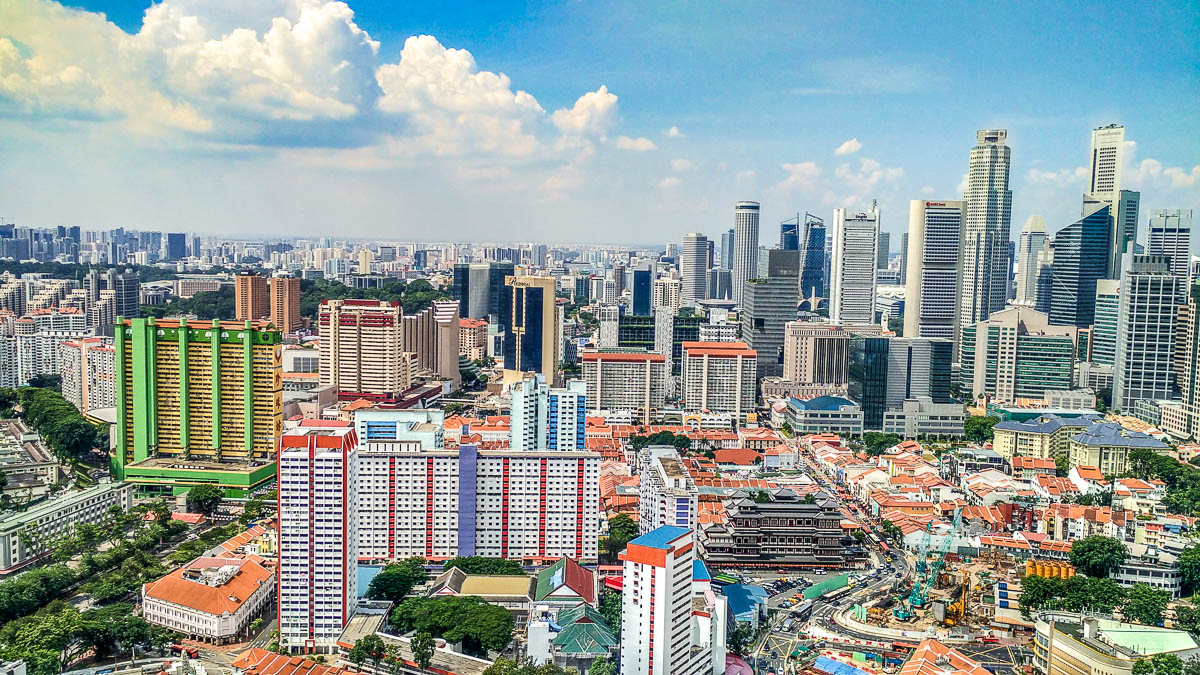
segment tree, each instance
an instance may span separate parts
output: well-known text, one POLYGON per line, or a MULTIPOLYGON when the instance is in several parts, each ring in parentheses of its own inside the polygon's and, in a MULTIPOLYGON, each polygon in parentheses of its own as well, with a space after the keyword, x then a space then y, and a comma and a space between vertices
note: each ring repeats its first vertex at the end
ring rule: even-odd
POLYGON ((618 675, 618 671, 615 665, 609 660, 602 658, 596 658, 592 663, 587 672, 587 675, 618 675))
POLYGON ((863 434, 863 442, 866 447, 868 454, 875 456, 881 455, 889 448, 894 446, 902 440, 898 435, 891 433, 885 433, 874 431, 870 431, 863 434))
POLYGON ((476 596, 440 596, 436 597, 414 597, 406 599, 391 612, 391 623, 403 632, 414 631, 423 631, 452 643, 461 642, 465 653, 482 658, 490 651, 500 651, 510 642, 513 625, 512 613, 502 607, 489 604, 476 596))
POLYGON ((772 501, 771 494, 765 490, 756 490, 751 493, 752 500, 756 503, 760 504, 769 503, 772 501))
POLYGON ((736 621, 734 626, 729 632, 727 643, 728 650, 743 658, 747 656, 752 645, 754 636, 753 631, 747 622, 736 621))
POLYGON ((1148 658, 1138 659, 1133 665, 1133 675, 1183 675, 1184 663, 1177 655, 1169 653, 1160 653, 1148 658))
POLYGON ((998 417, 982 416, 970 416, 964 422, 964 434, 968 441, 981 444, 993 439, 993 432, 992 427, 1000 421, 998 417))
POLYGON ((187 494, 187 500, 189 508, 203 514, 210 515, 215 512, 221 501, 225 497, 223 491, 215 485, 209 484, 201 484, 190 489, 187 494))
POLYGON ((1171 599, 1170 591, 1156 589, 1144 583, 1138 583, 1129 589, 1126 603, 1122 609, 1124 615, 1146 625, 1160 625, 1163 620, 1162 615, 1171 599))
POLYGON ((1183 550, 1180 554, 1177 560, 1177 564, 1182 580, 1185 589, 1189 592, 1193 592, 1200 587, 1200 546, 1193 545, 1183 550))
POLYGON ((443 565, 444 570, 457 567, 467 574, 474 575, 521 575, 525 572, 518 561, 480 556, 459 556, 448 561, 443 565))
POLYGON ((785 436, 790 436, 794 435, 794 430, 792 426, 789 421, 784 421, 781 427, 781 430, 785 436))
POLYGON ((1088 576, 1100 578, 1107 577, 1109 573, 1123 563, 1127 555, 1127 551, 1123 543, 1115 539, 1101 535, 1093 535, 1076 541, 1072 545, 1070 556, 1070 562, 1080 571, 1088 576))
POLYGON ((425 670, 430 667, 435 650, 436 644, 432 636, 427 632, 422 631, 417 633, 411 640, 410 646, 415 662, 421 670, 425 670))
POLYGON ((1071 468, 1070 463, 1069 455, 1065 454, 1062 454, 1055 457, 1055 472, 1058 477, 1068 477, 1071 468))
POLYGON ((607 589, 601 592, 598 609, 608 623, 614 634, 620 635, 622 611, 622 595, 618 592, 607 589))
POLYGON ((387 600, 394 603, 398 603, 418 585, 425 583, 428 579, 428 575, 424 567, 426 561, 418 556, 400 562, 389 564, 371 580, 367 592, 367 598, 387 600))
POLYGON ((373 633, 359 638, 352 647, 348 655, 350 659, 356 666, 360 666, 364 661, 371 661, 373 668, 377 668, 379 661, 383 658, 386 653, 386 646, 382 639, 376 634, 373 633))
POLYGON ((626 543, 637 537, 639 529, 637 524, 628 514, 620 513, 609 519, 609 536, 626 543))
POLYGON ((866 535, 864 531, 859 529, 853 531, 852 535, 857 541, 861 543, 866 539, 866 535))
POLYGON ((262 629, 264 625, 264 620, 260 617, 256 617, 249 625, 249 633, 252 635, 257 635, 262 629))

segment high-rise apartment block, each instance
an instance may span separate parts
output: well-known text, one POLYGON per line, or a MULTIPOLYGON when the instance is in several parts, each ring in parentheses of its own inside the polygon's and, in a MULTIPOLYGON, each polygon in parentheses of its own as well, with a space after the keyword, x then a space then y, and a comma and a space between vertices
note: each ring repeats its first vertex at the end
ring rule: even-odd
POLYGON ((799 250, 769 250, 768 262, 763 270, 765 276, 749 280, 745 285, 740 316, 741 324, 740 336, 757 355, 758 377, 779 376, 782 372, 784 332, 785 323, 796 319, 798 302, 799 250))
POLYGON ((906 259, 906 298, 903 333, 905 337, 921 337, 956 338, 957 296, 959 290, 960 250, 965 202, 950 200, 939 201, 911 200, 907 249, 901 253, 906 259))
POLYGON ((61 342, 59 349, 62 395, 84 414, 95 409, 114 408, 116 404, 115 373, 115 354, 111 338, 92 337, 61 342))
POLYGON ((295 333, 303 326, 300 308, 301 296, 300 278, 277 276, 271 278, 269 282, 269 294, 270 320, 282 333, 287 334, 295 333))
POLYGON ((460 304, 452 301, 434 301, 428 307, 414 315, 405 315, 402 320, 402 350, 414 356, 417 370, 451 382, 452 389, 457 390, 462 382, 459 367, 460 339, 459 312, 460 304))
POLYGON ((652 307, 656 309, 660 307, 665 307, 675 310, 681 309, 682 303, 682 283, 680 279, 668 277, 661 277, 654 280, 653 287, 652 307))
POLYGON ((700 233, 688 233, 684 238, 682 253, 680 261, 680 272, 682 277, 681 296, 681 304, 686 305, 695 305, 697 301, 705 299, 707 294, 708 248, 709 241, 706 236, 700 233))
POLYGON ((960 330, 987 320, 991 314, 1004 309, 1008 288, 1008 245, 1010 240, 1012 195, 1009 186, 1011 151, 1006 144, 1007 131, 1000 129, 988 129, 977 131, 977 145, 971 150, 967 182, 965 215, 961 246, 961 270, 958 303, 960 330))
POLYGON ((345 395, 368 394, 394 398, 412 385, 413 357, 405 354, 402 327, 404 317, 400 303, 371 300, 334 300, 322 300, 318 310, 317 323, 320 335, 320 370, 322 386, 332 386, 345 395))
POLYGON ((751 201, 740 201, 735 204, 732 271, 731 275, 732 297, 735 302, 741 304, 745 282, 757 276, 759 225, 759 203, 751 201))
POLYGON ((92 335, 85 316, 79 309, 36 309, 13 321, 13 333, 15 337, 17 378, 19 383, 24 384, 36 376, 59 376, 62 369, 62 342, 79 339, 92 335))
POLYGON ((672 673, 695 675, 719 675, 725 671, 726 602, 722 595, 713 594, 707 571, 697 556, 693 531, 682 527, 664 526, 631 540, 620 557, 623 562, 623 576, 620 675, 666 675, 672 673))
POLYGON ((871 324, 875 322, 876 272, 879 225, 879 210, 873 206, 871 211, 848 215, 845 209, 835 209, 833 237, 830 301, 830 316, 833 323, 871 324))
POLYGON ((505 328, 503 351, 503 369, 540 373, 553 385, 559 384, 560 376, 560 313, 557 306, 554 277, 511 276, 506 278, 502 291, 499 321, 505 328))
POLYGON ((211 322, 148 318, 125 320, 115 333, 116 407, 116 438, 112 467, 115 478, 137 483, 144 492, 181 492, 195 484, 216 482, 232 496, 244 496, 274 478, 276 443, 282 429, 281 335, 266 322, 211 322))
POLYGON ((975 397, 986 396, 1001 402, 1015 402, 1018 398, 1041 399, 1047 390, 1065 390, 1073 388, 1077 345, 1077 327, 1052 325, 1047 315, 1027 307, 1016 306, 993 314, 989 319, 962 328, 962 341, 959 345, 961 389, 964 393, 971 392, 975 397))
POLYGON ((459 324, 459 346, 460 354, 465 355, 472 361, 478 360, 488 355, 487 343, 488 323, 481 319, 464 318, 460 317, 459 324))
POLYGON ((271 305, 267 279, 255 273, 242 273, 235 276, 235 318, 239 321, 265 319, 271 315, 271 305))
POLYGON ((1170 398, 1175 384, 1173 362, 1179 298, 1183 295, 1179 287, 1185 282, 1173 273, 1172 260, 1169 256, 1134 255, 1127 258, 1120 285, 1116 352, 1112 398, 1113 406, 1124 411, 1131 411, 1136 401, 1146 399, 1153 400, 1170 398))
POLYGON ((756 396, 757 374, 757 353, 744 342, 683 342, 682 347, 682 372, 683 405, 685 410, 731 413, 740 418, 753 411, 756 396))
POLYGON ((682 464, 678 450, 673 446, 649 446, 638 452, 639 498, 639 531, 644 534, 665 525, 693 529, 697 527, 698 499, 698 490, 689 472, 682 464))
POLYGON ((586 352, 581 355, 583 378, 586 383, 588 408, 592 410, 632 410, 638 412, 638 418, 642 424, 651 424, 655 410, 663 408, 665 401, 666 356, 662 354, 650 353, 602 352, 586 352))
POLYGON ((511 433, 510 447, 516 450, 560 450, 569 451, 586 449, 586 416, 587 406, 586 385, 583 381, 573 380, 563 389, 548 387, 543 376, 535 375, 514 383, 511 388, 511 409, 510 413, 511 433))
POLYGON ((333 652, 337 650, 337 639, 355 612, 358 598, 357 579, 359 535, 359 441, 353 425, 345 421, 306 420, 280 437, 278 456, 278 513, 279 541, 278 570, 278 614, 280 647, 294 653, 333 652))

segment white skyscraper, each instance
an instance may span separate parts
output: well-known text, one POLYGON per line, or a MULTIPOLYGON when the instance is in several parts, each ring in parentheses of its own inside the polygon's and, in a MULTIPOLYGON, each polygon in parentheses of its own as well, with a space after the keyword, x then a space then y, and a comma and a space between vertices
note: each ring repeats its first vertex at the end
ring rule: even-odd
POLYGON ((1046 228, 1044 221, 1040 215, 1031 215, 1022 228, 1018 244, 1018 268, 1016 278, 1016 287, 1015 304, 1019 304, 1033 306, 1037 299, 1037 290, 1038 270, 1037 259, 1038 253, 1044 249, 1048 240, 1046 228))
POLYGON ((1085 216, 1103 204, 1109 205, 1112 226, 1107 277, 1117 279, 1123 270, 1122 256, 1133 253, 1132 246, 1137 238, 1138 211, 1140 206, 1140 192, 1122 190, 1122 176, 1125 131, 1122 125, 1112 124, 1092 130, 1089 183, 1088 190, 1084 195, 1081 215, 1085 216))
POLYGON ((299 426, 284 433, 280 438, 278 458, 279 540, 278 586, 280 646, 291 652, 334 652, 338 638, 355 610, 357 596, 358 533, 357 492, 358 439, 352 422, 305 419, 299 426))
POLYGON ((734 241, 734 252, 731 279, 733 301, 741 303, 745 282, 757 276, 759 226, 759 203, 751 201, 738 201, 735 206, 734 241))
POLYGON ((950 200, 945 201, 911 200, 907 249, 901 252, 906 258, 906 307, 904 319, 904 337, 935 337, 955 339, 957 314, 956 303, 959 283, 960 245, 965 202, 950 200))
POLYGON ((876 271, 879 224, 879 210, 874 204, 871 211, 848 215, 844 209, 835 209, 834 218, 830 301, 830 317, 833 324, 871 324, 875 322, 876 271))
POLYGON ((524 451, 547 450, 585 450, 586 383, 580 380, 571 380, 566 388, 550 388, 541 374, 529 376, 511 386, 510 429, 510 448, 524 451))
POLYGON ((1010 149, 1006 144, 1006 131, 1000 128, 977 131, 977 144, 971 151, 967 181, 965 222, 963 230, 961 284, 959 290, 959 329, 987 319, 991 313, 1003 309, 1006 302, 1008 283, 1008 246, 1010 238, 1011 192, 1009 188, 1010 149))
POLYGON ((726 646, 725 639, 727 604, 723 595, 713 593, 709 572, 696 554, 693 530, 674 526, 662 526, 631 541, 620 557, 623 562, 623 576, 620 675, 719 675, 725 671, 726 646))
POLYGON ((681 299, 682 304, 693 306, 699 301, 707 298, 708 242, 707 237, 700 233, 690 233, 684 236, 682 255, 680 261, 680 270, 682 278, 681 299))
POLYGON ((1120 189, 1123 158, 1124 129, 1122 125, 1113 124, 1094 129, 1092 133, 1091 152, 1091 172, 1088 193, 1114 193, 1120 189))
POLYGON ((1120 281, 1116 352, 1112 398, 1113 407, 1130 412, 1135 401, 1142 399, 1165 399, 1171 397, 1173 387, 1175 336, 1180 288, 1184 280, 1172 273, 1170 257, 1133 254, 1126 259, 1126 268, 1120 281))
POLYGON ((1183 279, 1188 279, 1191 253, 1191 239, 1192 209, 1157 209, 1150 214, 1146 253, 1150 255, 1160 255, 1171 256, 1171 272, 1183 279))

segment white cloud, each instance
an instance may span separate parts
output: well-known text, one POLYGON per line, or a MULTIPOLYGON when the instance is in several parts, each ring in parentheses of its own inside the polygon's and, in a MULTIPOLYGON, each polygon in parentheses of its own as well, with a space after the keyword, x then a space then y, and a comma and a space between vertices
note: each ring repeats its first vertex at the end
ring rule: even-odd
POLYGON ((862 144, 855 137, 846 141, 835 150, 835 155, 843 155, 852 154, 858 151, 862 148, 862 144))
POLYGON ((1136 161, 1137 144, 1133 141, 1126 141, 1122 179, 1123 184, 1135 190, 1145 187, 1166 190, 1179 190, 1193 187, 1200 184, 1200 165, 1193 166, 1190 170, 1186 167, 1169 167, 1159 160, 1152 158, 1147 158, 1140 161, 1136 161))
POLYGON ((1036 185, 1045 185, 1062 188, 1069 187, 1077 187, 1082 191, 1086 185, 1089 172, 1088 167, 1081 167, 1059 169, 1055 171, 1047 171, 1034 168, 1027 172, 1026 177, 1029 182, 1036 185))
POLYGON ((969 174, 965 172, 962 176, 959 183, 956 187, 956 193, 961 196, 965 195, 968 185, 968 180, 969 174))
POLYGON ((929 196, 935 193, 935 188, 931 186, 923 186, 921 189, 921 193, 924 195, 929 196))
POLYGON ((776 190, 787 192, 794 190, 810 191, 816 189, 819 179, 824 171, 814 162, 808 161, 806 162, 781 164, 781 168, 788 172, 788 176, 775 186, 776 190))
POLYGON ((640 152, 655 150, 657 146, 650 139, 643 137, 633 138, 626 136, 618 136, 615 140, 615 146, 619 149, 640 152))
POLYGON ((560 109, 553 113, 552 121, 565 137, 595 137, 603 139, 615 122, 617 110, 617 95, 610 93, 603 84, 597 91, 586 93, 578 98, 573 107, 560 109))
POLYGON ((663 178, 663 179, 658 182, 658 187, 661 189, 667 189, 676 187, 682 184, 682 180, 678 177, 674 176, 663 178))
POLYGON ((682 172, 695 170, 695 165, 687 159, 681 158, 675 158, 670 161, 670 166, 673 171, 682 172))
POLYGON ((834 171, 834 175, 855 191, 858 196, 866 196, 881 183, 894 183, 904 176, 904 170, 900 168, 884 168, 879 162, 872 159, 862 158, 857 169, 848 164, 839 165, 834 171))
POLYGON ((675 138, 684 138, 687 136, 679 130, 677 126, 672 126, 663 132, 666 137, 675 138))

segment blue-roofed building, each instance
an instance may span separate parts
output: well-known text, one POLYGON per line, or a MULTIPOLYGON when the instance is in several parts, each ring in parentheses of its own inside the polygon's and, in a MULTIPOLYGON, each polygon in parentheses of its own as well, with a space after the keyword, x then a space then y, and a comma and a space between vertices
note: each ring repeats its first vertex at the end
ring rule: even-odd
POLYGON ((712 577, 703 561, 697 558, 693 562, 693 582, 712 581, 712 577))
POLYGON ((731 584, 722 588, 722 592, 726 597, 731 615, 735 621, 749 623, 753 629, 757 629, 760 622, 767 618, 768 599, 769 595, 765 588, 758 586, 742 584, 731 584))
POLYGON ((860 436, 863 432, 863 412, 861 406, 850 399, 836 396, 821 396, 806 400, 792 398, 787 401, 787 418, 796 434, 821 433, 827 432, 860 436))
POLYGON ((667 551, 672 549, 672 543, 677 541, 681 538, 690 535, 692 531, 685 528, 673 526, 663 526, 629 541, 629 546, 638 546, 667 551))
POLYGON ((1104 476, 1122 474, 1128 470, 1128 453, 1134 449, 1148 449, 1161 454, 1167 453, 1170 449, 1168 445, 1145 433, 1129 430, 1114 422, 1097 422, 1082 432, 1072 437, 1070 441, 1070 462, 1072 467, 1083 466, 1097 467, 1104 476))
POLYGON ((1065 416, 1047 413, 1039 416, 1022 420, 1007 420, 997 423, 993 428, 993 450, 1011 463, 1013 457, 1018 456, 1051 459, 1069 454, 1070 439, 1104 418, 1097 413, 1075 416, 1065 416))

